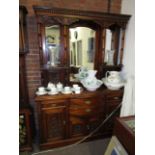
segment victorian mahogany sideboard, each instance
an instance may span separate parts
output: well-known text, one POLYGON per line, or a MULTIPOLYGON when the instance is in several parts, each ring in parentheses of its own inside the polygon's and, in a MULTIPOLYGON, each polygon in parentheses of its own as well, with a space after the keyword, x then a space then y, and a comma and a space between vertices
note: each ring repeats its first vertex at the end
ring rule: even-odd
MULTIPOLYGON (((50 95, 36 96, 35 100, 37 104, 37 110, 39 126, 40 144, 40 149, 46 149, 50 148, 57 147, 73 143, 81 139, 96 129, 111 112, 121 103, 123 94, 123 89, 115 91, 111 91, 104 88, 98 90, 93 92, 89 92, 85 90, 80 94, 67 94, 50 95)), ((114 117, 119 116, 120 108, 118 111, 91 137, 87 140, 106 137, 112 135, 113 126, 114 122, 114 117)))

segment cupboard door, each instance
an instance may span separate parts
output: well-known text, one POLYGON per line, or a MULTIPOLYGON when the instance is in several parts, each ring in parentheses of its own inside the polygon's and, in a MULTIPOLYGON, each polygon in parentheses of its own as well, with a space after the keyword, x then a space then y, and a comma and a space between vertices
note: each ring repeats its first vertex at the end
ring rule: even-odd
MULTIPOLYGON (((109 132, 112 132, 114 126, 114 122, 116 117, 119 117, 120 113, 120 107, 114 114, 107 122, 107 123, 106 127, 109 132)), ((121 103, 115 103, 117 104, 112 104, 107 107, 107 117, 116 107, 117 109, 117 106, 121 103)))
POLYGON ((86 109, 82 108, 77 110, 72 110, 72 112, 70 112, 70 128, 71 132, 70 133, 72 137, 75 136, 79 136, 86 135, 93 131, 100 125, 104 118, 103 110, 101 113, 101 106, 100 109, 92 109, 84 108, 86 109))
MULTIPOLYGON (((118 105, 122 102, 123 92, 124 91, 120 90, 118 91, 111 91, 111 93, 108 93, 106 96, 106 117, 108 117, 109 113, 110 115, 112 111, 116 109, 118 105)), ((120 114, 120 110, 121 106, 112 116, 106 123, 106 130, 111 133, 112 133, 112 132, 114 125, 115 118, 119 116, 120 114)))
POLYGON ((82 117, 78 116, 70 115, 70 137, 73 137, 71 138, 79 136, 84 136, 86 133, 86 119, 81 116, 82 117))
POLYGON ((53 106, 49 107, 42 108, 41 113, 41 118, 42 124, 41 122, 42 130, 42 134, 41 132, 42 138, 42 142, 56 141, 57 140, 65 139, 66 135, 66 121, 67 117, 66 110, 66 106, 60 106, 52 107, 53 106))
POLYGON ((95 96, 95 97, 82 98, 78 99, 71 99, 70 108, 70 127, 71 133, 70 131, 71 136, 80 136, 89 134, 91 132, 97 128, 100 123, 101 123, 104 116, 104 103, 99 96, 95 96))

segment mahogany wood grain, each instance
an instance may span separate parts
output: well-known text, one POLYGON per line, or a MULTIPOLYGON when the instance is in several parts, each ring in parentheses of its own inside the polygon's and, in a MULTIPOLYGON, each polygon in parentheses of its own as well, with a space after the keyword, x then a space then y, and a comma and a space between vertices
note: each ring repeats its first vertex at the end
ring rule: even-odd
MULTIPOLYGON (((35 100, 37 104, 37 109, 39 126, 40 136, 41 137, 40 141, 40 145, 41 149, 56 147, 60 146, 65 145, 74 141, 79 138, 87 135, 99 126, 104 119, 105 119, 107 115, 111 113, 121 102, 123 93, 123 89, 115 91, 108 90, 103 87, 98 90, 93 92, 89 92, 85 90, 80 94, 64 94, 50 95, 36 96, 35 100), (52 122, 53 126, 50 125, 52 122), (52 134, 54 137, 52 138, 52 134)), ((116 115, 115 115, 98 131, 89 139, 94 139, 98 137, 103 137, 112 134, 114 119, 119 114, 119 110, 116 115)))
POLYGON ((115 123, 114 131, 113 134, 117 136, 117 137, 121 143, 125 148, 129 154, 130 155, 135 155, 135 135, 134 131, 131 130, 127 125, 126 123, 125 125, 125 121, 135 120, 135 116, 131 115, 133 116, 120 117, 116 118, 115 123))

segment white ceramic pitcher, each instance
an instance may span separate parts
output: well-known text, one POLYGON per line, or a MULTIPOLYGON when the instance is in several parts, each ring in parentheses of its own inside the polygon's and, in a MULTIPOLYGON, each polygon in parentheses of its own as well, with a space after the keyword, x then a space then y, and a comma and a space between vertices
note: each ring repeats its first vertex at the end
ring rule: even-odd
POLYGON ((97 70, 88 70, 88 74, 87 79, 92 79, 90 80, 94 79, 97 72, 97 70))
POLYGON ((107 82, 112 83, 120 83, 121 81, 121 79, 120 72, 116 71, 107 71, 106 74, 106 78, 107 82))

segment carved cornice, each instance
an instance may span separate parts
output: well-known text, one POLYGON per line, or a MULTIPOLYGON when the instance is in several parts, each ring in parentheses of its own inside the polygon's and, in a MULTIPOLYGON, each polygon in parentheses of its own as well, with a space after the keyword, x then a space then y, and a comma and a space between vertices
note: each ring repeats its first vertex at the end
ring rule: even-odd
POLYGON ((80 20, 76 18, 59 17, 52 16, 54 17, 43 15, 45 16, 38 16, 38 22, 41 23, 45 24, 46 25, 53 25, 57 24, 64 25, 69 25, 78 21, 80 20))
POLYGON ((60 24, 69 25, 81 19, 84 20, 89 20, 99 24, 100 25, 104 27, 107 27, 111 25, 116 24, 123 28, 125 28, 126 25, 130 17, 130 15, 116 14, 99 12, 89 11, 85 11, 69 9, 54 8, 35 6, 33 6, 36 16, 39 17, 40 21, 41 22, 46 21, 50 23, 50 21, 52 22, 54 21, 60 23, 60 24), (43 19, 44 18, 46 19, 43 19))

